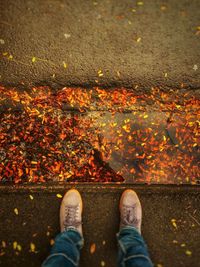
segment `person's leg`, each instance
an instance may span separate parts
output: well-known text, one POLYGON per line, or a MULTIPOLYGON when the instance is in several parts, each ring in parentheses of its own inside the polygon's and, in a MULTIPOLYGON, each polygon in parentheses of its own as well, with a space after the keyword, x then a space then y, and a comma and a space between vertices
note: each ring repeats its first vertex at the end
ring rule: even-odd
POLYGON ((118 266, 123 267, 152 267, 153 265, 150 259, 148 254, 147 247, 141 235, 141 231, 142 211, 140 202, 138 197, 136 193, 132 190, 126 190, 122 195, 120 201, 120 230, 117 236, 119 246, 118 259, 118 266))
POLYGON ((82 200, 80 195, 77 190, 72 189, 67 192, 64 197, 61 204, 60 211, 60 223, 61 233, 56 237, 55 242, 51 250, 50 254, 44 262, 43 261, 42 267, 77 267, 79 264, 80 255, 80 251, 83 245, 82 222, 82 200))

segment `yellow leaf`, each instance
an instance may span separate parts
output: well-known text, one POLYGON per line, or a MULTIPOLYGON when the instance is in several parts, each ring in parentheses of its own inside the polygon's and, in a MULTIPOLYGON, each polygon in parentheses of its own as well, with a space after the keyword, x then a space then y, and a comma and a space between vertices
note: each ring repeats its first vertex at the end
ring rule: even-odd
POLYGON ((33 64, 36 60, 36 57, 32 57, 32 62, 33 64))
POLYGON ((102 70, 99 70, 98 72, 98 76, 101 77, 103 76, 102 70))
POLYGON ((31 242, 30 245, 30 250, 31 252, 35 252, 35 244, 31 242))
POLYGON ((67 64, 63 61, 63 66, 66 70, 67 67, 67 64))
POLYGON ((145 4, 141 1, 140 1, 138 2, 137 3, 138 6, 143 6, 145 4))
POLYGON ((128 125, 123 125, 122 127, 125 131, 129 133, 130 131, 130 126, 128 125))
POLYGON ((14 241, 13 244, 13 249, 16 250, 17 246, 17 241, 14 241))
POLYGON ((191 256, 192 254, 193 253, 189 250, 187 250, 185 251, 186 255, 191 256))
POLYGON ((20 251, 22 250, 22 248, 20 244, 17 244, 17 250, 20 251))
POLYGON ((176 220, 174 219, 171 220, 173 226, 176 228, 177 228, 176 220))
POLYGON ((19 213, 18 209, 16 208, 15 207, 14 212, 17 216, 19 213))
POLYGON ((62 195, 60 194, 55 195, 59 198, 62 198, 62 195))

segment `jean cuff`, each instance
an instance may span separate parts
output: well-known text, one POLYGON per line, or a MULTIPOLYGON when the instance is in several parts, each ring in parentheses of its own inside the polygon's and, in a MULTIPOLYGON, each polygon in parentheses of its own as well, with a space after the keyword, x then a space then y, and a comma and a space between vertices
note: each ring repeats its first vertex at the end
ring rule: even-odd
POLYGON ((77 231, 77 229, 73 227, 68 227, 66 230, 61 233, 62 234, 69 232, 69 233, 72 232, 76 233, 77 239, 78 240, 72 240, 70 239, 72 238, 68 237, 69 239, 80 247, 80 249, 82 249, 84 245, 84 239, 82 235, 81 235, 79 231, 77 231))

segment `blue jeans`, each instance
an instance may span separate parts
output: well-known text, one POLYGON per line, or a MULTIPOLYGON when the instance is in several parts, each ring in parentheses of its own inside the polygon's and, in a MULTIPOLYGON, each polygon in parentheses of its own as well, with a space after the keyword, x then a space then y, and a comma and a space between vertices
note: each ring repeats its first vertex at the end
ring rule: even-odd
MULTIPOLYGON (((150 259, 147 251, 147 247, 141 235, 135 228, 131 227, 126 227, 121 230, 117 235, 118 242, 119 246, 118 263, 118 267, 152 267, 153 265, 150 259)), ((47 259, 43 262, 42 267, 79 267, 80 251, 83 246, 83 239, 79 233, 75 229, 71 229, 62 233, 61 233, 56 237, 54 246, 52 247, 51 252, 47 259)))

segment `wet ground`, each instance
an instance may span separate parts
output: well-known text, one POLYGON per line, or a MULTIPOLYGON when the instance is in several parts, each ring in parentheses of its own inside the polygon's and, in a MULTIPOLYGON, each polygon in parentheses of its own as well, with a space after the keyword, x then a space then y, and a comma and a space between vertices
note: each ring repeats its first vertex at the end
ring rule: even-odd
POLYGON ((0 152, 2 162, 0 166, 1 182, 44 182, 48 181, 111 182, 178 184, 186 183, 199 184, 199 137, 200 99, 198 94, 192 91, 180 92, 173 90, 169 94, 153 87, 150 94, 143 94, 122 88, 109 90, 97 88, 86 89, 82 88, 65 88, 54 92, 48 87, 33 88, 29 92, 25 91, 21 92, 13 88, 9 89, 1 86, 1 148, 0 152))

